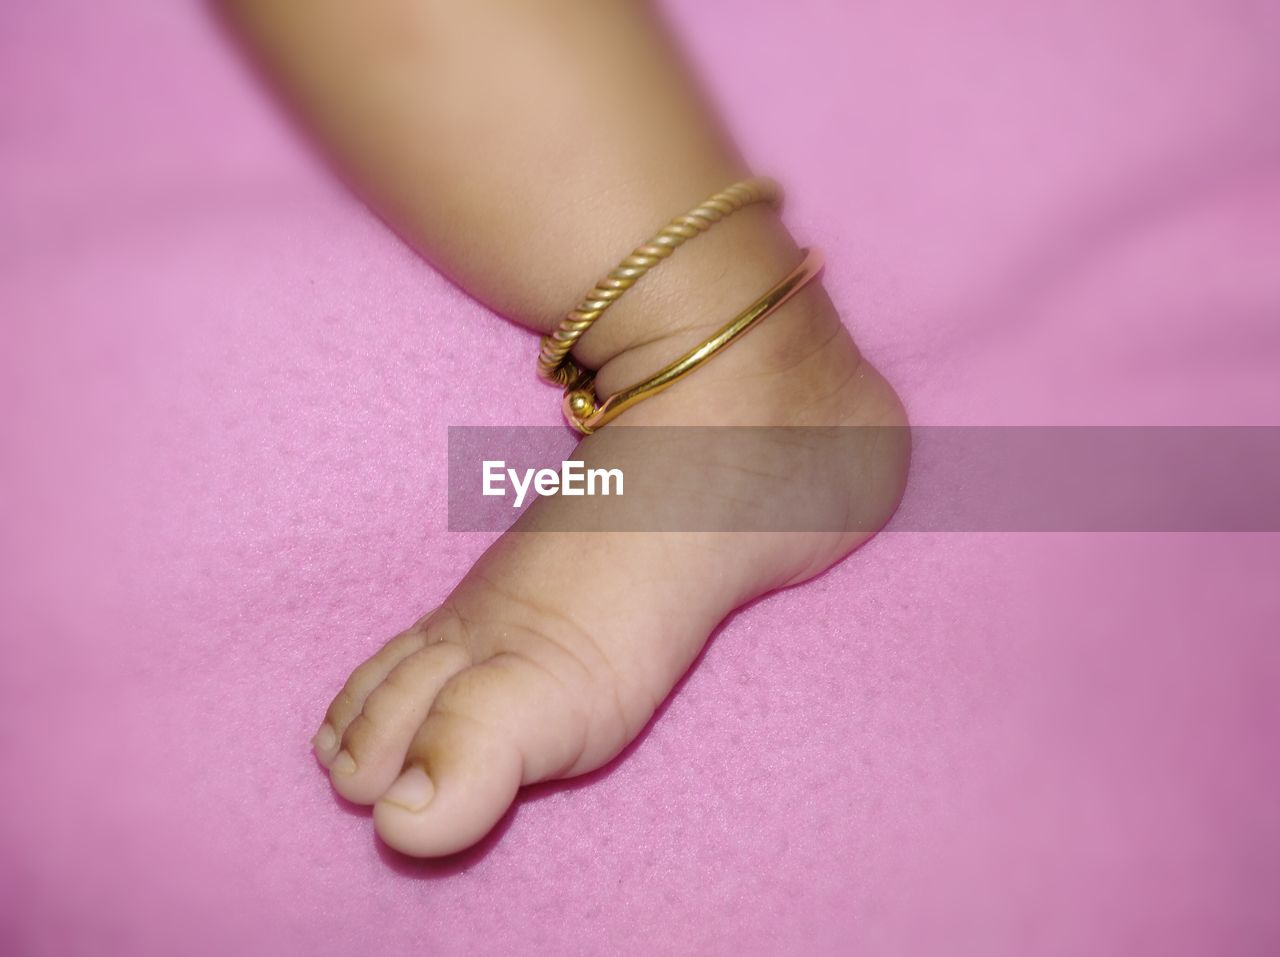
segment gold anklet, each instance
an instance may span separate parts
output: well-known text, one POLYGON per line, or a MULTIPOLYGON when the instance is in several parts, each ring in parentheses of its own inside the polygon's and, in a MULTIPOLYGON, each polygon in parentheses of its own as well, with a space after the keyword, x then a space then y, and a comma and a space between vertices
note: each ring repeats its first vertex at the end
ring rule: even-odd
POLYGON ((542 339, 537 371, 542 378, 572 389, 589 381, 590 373, 573 361, 570 352, 579 339, 602 314, 646 273, 687 241, 739 209, 756 202, 767 202, 776 206, 781 202, 781 189, 775 181, 763 176, 739 182, 712 196, 685 214, 673 220, 645 243, 637 248, 593 288, 574 310, 568 313, 554 332, 542 339))
POLYGON ((822 265, 822 255, 816 250, 803 250, 804 257, 800 265, 711 337, 642 382, 613 394, 600 403, 593 387, 594 373, 585 373, 582 381, 566 389, 563 405, 565 416, 573 427, 583 434, 590 434, 633 405, 667 388, 693 371, 784 304, 818 274, 822 265))

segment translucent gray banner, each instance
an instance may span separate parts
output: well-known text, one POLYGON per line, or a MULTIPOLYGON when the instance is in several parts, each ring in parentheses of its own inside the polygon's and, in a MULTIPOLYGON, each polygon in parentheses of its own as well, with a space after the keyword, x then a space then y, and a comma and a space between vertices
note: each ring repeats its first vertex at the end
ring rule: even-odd
POLYGON ((944 427, 880 428, 610 427, 582 441, 560 427, 450 427, 448 528, 458 531, 501 531, 519 521, 519 529, 551 531, 872 531, 886 524, 894 531, 1280 531, 1280 427, 944 427), (911 463, 905 497, 891 519, 886 505, 908 453, 911 463))

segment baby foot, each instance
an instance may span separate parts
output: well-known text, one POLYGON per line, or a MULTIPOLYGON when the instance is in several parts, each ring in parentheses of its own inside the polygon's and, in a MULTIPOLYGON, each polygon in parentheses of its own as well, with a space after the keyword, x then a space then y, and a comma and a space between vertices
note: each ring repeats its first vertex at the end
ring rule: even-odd
MULTIPOLYGON (((354 802, 373 805, 376 831, 387 844, 409 855, 438 857, 476 843, 504 816, 521 785, 584 774, 609 762, 637 735, 697 655, 712 630, 732 610, 762 593, 806 580, 846 556, 888 518, 902 493, 908 454, 904 430, 887 428, 879 441, 865 444, 856 463, 827 470, 736 470, 730 488, 706 483, 721 509, 768 510, 781 482, 803 488, 830 532, 579 532, 544 530, 549 498, 535 503, 516 526, 486 552, 444 603, 357 668, 330 707, 313 744, 338 793, 354 802)), ((625 425, 902 426, 906 420, 893 390, 859 354, 821 288, 814 286, 684 381, 639 405, 580 445, 575 457, 591 466, 625 425)), ((684 348, 672 338, 631 349, 604 365, 597 378, 601 395, 641 378, 684 348)), ((827 443, 826 430, 800 430, 797 443, 827 443)))

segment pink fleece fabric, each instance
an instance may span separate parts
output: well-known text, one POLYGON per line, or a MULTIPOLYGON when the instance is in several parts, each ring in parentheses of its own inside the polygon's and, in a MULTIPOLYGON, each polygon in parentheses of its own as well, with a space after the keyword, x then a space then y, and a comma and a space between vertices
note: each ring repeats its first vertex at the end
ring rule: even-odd
MULTIPOLYGON (((734 614, 655 722, 619 761, 584 780, 530 789, 489 841, 453 860, 413 863, 377 845, 367 812, 336 800, 307 748, 326 703, 356 664, 445 594, 489 538, 447 532, 444 464, 448 424, 555 424, 559 399, 532 375, 533 338, 481 308, 418 258, 342 188, 286 123, 197 3, 48 0, 0 7, 0 630, 0 950, 7 954, 503 954, 1268 955, 1280 952, 1280 649, 1280 537, 1273 535, 885 533, 821 579, 734 614)), ((669 14, 754 163, 787 183, 793 231, 828 254, 826 283, 859 340, 923 424, 1280 424, 1280 16, 1275 5, 1245 0, 1027 2, 671 0, 669 14)))

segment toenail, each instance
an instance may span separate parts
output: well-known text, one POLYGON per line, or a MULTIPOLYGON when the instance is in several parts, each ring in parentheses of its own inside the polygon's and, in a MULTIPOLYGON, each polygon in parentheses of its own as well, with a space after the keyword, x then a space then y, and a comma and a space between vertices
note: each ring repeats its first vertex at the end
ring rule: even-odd
POLYGON ((418 812, 427 806, 434 794, 433 784, 424 769, 417 765, 410 765, 383 795, 382 800, 412 812, 418 812))
POLYGON ((337 743, 337 736, 335 731, 326 721, 320 728, 312 740, 313 746, 320 751, 330 751, 337 743))
POLYGON ((333 762, 330 769, 335 772, 340 774, 349 775, 355 772, 357 768, 355 760, 347 751, 343 750, 338 753, 333 762))

